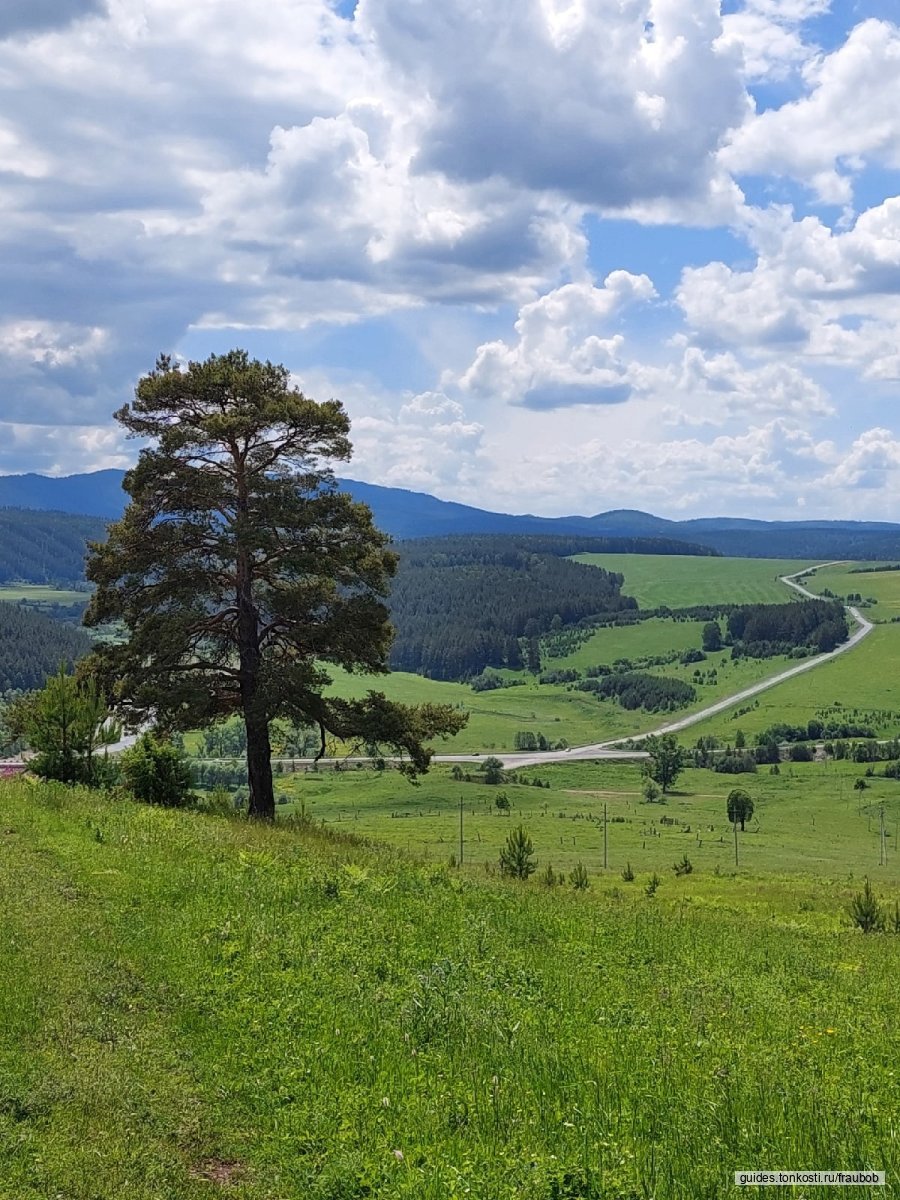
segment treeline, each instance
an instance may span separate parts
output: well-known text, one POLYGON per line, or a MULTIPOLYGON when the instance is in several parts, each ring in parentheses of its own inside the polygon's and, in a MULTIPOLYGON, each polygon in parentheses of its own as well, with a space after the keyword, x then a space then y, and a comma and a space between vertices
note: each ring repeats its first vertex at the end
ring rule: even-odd
POLYGON ((691 685, 681 680, 637 672, 622 672, 585 679, 578 685, 578 690, 591 692, 602 698, 615 698, 624 709, 631 710, 642 709, 648 712, 665 712, 681 708, 696 698, 696 691, 691 685))
POLYGON ((69 667, 91 649, 91 639, 82 631, 57 622, 13 603, 0 603, 0 693, 38 688, 57 670, 62 661, 69 667))
POLYGON ((638 608, 635 599, 622 594, 623 575, 573 562, 564 556, 579 551, 590 539, 539 537, 480 536, 428 539, 399 545, 400 561, 390 598, 391 617, 397 631, 391 654, 391 668, 448 680, 469 678, 483 672, 486 667, 518 669, 534 662, 536 641, 546 632, 563 629, 591 616, 638 608))
POLYGON ((733 645, 733 656, 764 658, 782 654, 789 654, 796 649, 803 648, 820 652, 830 651, 848 638, 849 632, 844 609, 838 601, 811 600, 777 605, 753 605, 734 609, 727 618, 728 633, 733 645))
POLYGON ((107 522, 103 518, 19 509, 0 509, 0 584, 19 581, 70 586, 84 579, 84 560, 87 541, 92 540, 105 540, 107 522))

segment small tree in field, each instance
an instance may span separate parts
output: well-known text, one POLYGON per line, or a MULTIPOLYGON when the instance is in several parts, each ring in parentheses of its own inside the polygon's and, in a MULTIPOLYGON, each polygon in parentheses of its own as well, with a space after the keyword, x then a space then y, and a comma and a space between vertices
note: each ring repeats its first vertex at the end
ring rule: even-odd
POLYGON ((704 651, 710 652, 719 651, 722 647, 722 643, 721 630, 718 622, 712 621, 705 624, 702 633, 702 647, 704 651))
POLYGON ((587 890, 590 886, 590 880, 586 869, 583 863, 579 861, 573 870, 570 874, 570 882, 573 888, 578 891, 582 891, 587 890))
POLYGON ((110 718, 109 710, 95 680, 68 674, 62 664, 56 675, 47 680, 45 686, 14 701, 6 711, 6 721, 11 731, 24 739, 36 753, 30 764, 31 770, 42 777, 68 783, 82 783, 90 786, 99 783, 96 751, 119 740, 120 730, 110 718))
POLYGON ((190 767, 183 752, 170 741, 159 738, 150 733, 143 733, 134 746, 121 755, 122 780, 138 801, 169 807, 184 807, 192 801, 190 767))
POLYGON ((495 756, 489 756, 483 760, 480 768, 483 774, 485 783, 492 784, 498 784, 504 782, 503 763, 500 759, 495 756))
POLYGON ((275 819, 270 730, 276 717, 319 731, 321 757, 328 736, 401 754, 410 776, 427 769, 431 757, 424 740, 461 729, 466 715, 442 705, 403 706, 374 691, 362 699, 346 700, 328 694, 327 663, 369 675, 385 673, 392 634, 385 599, 397 561, 367 508, 336 488, 330 463, 350 458, 349 419, 338 401, 314 402, 293 386, 287 369, 234 351, 182 366, 165 356, 137 384, 134 401, 114 414, 130 435, 147 442, 123 484, 130 499, 123 518, 110 526, 107 542, 91 545, 86 575, 97 586, 84 619, 91 627, 117 621, 128 634, 121 644, 103 643, 94 657, 93 668, 115 697, 118 711, 132 726, 152 721, 166 732, 208 726, 237 713, 245 724, 250 816, 275 819))
POLYGON ((849 907, 848 912, 852 923, 864 933, 879 932, 885 929, 885 915, 882 907, 873 893, 869 879, 866 876, 863 891, 855 895, 849 907))
POLYGON ((742 789, 732 789, 727 798, 727 813, 730 823, 740 822, 740 828, 743 833, 745 829, 745 821, 752 817, 754 810, 753 800, 747 792, 742 789))
POLYGON ((533 844, 524 827, 520 825, 511 831, 506 840, 505 846, 501 849, 499 860, 501 874, 510 877, 526 881, 536 869, 533 844))
POLYGON ((644 767, 644 774, 660 786, 664 795, 673 784, 685 766, 686 754, 674 734, 666 734, 659 736, 652 736, 645 739, 644 747, 650 756, 644 767))

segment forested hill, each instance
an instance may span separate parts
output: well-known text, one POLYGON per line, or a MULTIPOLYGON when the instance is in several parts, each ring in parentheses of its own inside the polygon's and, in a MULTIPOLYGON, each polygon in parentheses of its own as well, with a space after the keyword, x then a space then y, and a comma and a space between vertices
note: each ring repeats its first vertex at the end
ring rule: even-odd
POLYGON ((84 557, 87 540, 103 540, 106 535, 106 522, 103 518, 21 509, 0 509, 0 584, 15 581, 69 585, 84 578, 84 557))
MULTIPOLYGON (((885 559, 900 557, 900 524, 882 522, 805 520, 785 522, 716 517, 676 521, 633 510, 619 509, 588 516, 575 515, 551 518, 525 514, 498 513, 440 499, 427 494, 340 478, 338 485, 372 508, 376 524, 397 539, 466 534, 557 535, 627 538, 664 538, 704 545, 728 556, 827 559, 885 559)), ((36 475, 0 476, 0 506, 96 514, 110 519, 120 516, 127 498, 121 488, 124 471, 109 470, 57 478, 36 475)))
POLYGON ((571 626, 586 617, 638 608, 635 600, 620 593, 624 576, 570 561, 562 555, 586 551, 586 539, 475 537, 423 539, 399 544, 400 562, 391 593, 391 617, 397 632, 391 655, 391 668, 426 674, 438 679, 457 679, 478 674, 486 667, 522 667, 523 661, 519 637, 534 640, 552 628, 571 626))
POLYGON ((0 694, 17 689, 26 690, 39 687, 64 661, 68 666, 91 649, 91 640, 83 631, 65 625, 13 603, 0 603, 0 694))

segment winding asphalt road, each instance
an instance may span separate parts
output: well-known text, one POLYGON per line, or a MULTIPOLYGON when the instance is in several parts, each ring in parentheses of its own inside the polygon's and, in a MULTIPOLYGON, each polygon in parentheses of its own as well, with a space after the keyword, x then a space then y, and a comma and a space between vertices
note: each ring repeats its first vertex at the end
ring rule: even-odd
MULTIPOLYGON (((676 721, 632 735, 634 739, 673 732, 679 732, 789 679, 818 667, 855 647, 871 632, 874 627, 855 606, 846 606, 858 627, 849 639, 834 650, 803 661, 676 721)), ((607 759, 642 759, 647 757, 646 752, 621 748, 622 738, 570 748, 566 751, 546 751, 502 753, 502 762, 510 769, 531 767, 556 762, 607 759)), ((807 598, 818 599, 822 598, 797 582, 798 577, 848 560, 835 560, 780 577, 781 581, 807 598)), ((478 763, 489 751, 482 754, 436 754, 431 761, 449 763, 478 763)), ((137 734, 124 737, 108 750, 115 753, 134 745, 137 734)), ((344 763, 369 760, 343 759, 344 763)), ((324 766, 332 760, 319 760, 324 766)))
MULTIPOLYGON (((846 606, 849 613, 857 624, 857 628, 850 638, 832 651, 806 659, 797 664, 676 721, 633 735, 634 739, 654 735, 679 732, 793 677, 816 668, 857 646, 875 628, 855 606, 846 606)), ((607 759, 635 759, 648 757, 645 752, 622 749, 620 739, 571 748, 567 751, 502 753, 502 761, 507 768, 528 767, 563 761, 607 759)), ((780 577, 781 581, 807 598, 822 599, 797 582, 797 578, 828 566, 838 565, 846 560, 835 560, 780 577)), ((481 755, 434 755, 433 762, 478 762, 481 755)))

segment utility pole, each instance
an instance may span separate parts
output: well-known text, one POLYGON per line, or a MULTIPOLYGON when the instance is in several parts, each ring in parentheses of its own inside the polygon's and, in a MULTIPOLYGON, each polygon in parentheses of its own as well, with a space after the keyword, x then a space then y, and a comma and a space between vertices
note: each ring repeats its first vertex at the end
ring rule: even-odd
POLYGON ((607 820, 607 804, 604 802, 604 845, 603 862, 604 870, 608 869, 608 843, 607 820))
POLYGON ((739 864, 738 835, 738 823, 736 818, 733 823, 735 858, 735 865, 738 866, 739 864))
POLYGON ((884 803, 882 802, 880 809, 880 865, 885 867, 886 863, 885 821, 884 818, 884 803))
POLYGON ((459 805, 459 851, 458 864, 461 868, 463 864, 464 846, 464 831, 463 820, 464 822, 463 807, 464 803, 462 794, 460 794, 459 805))

